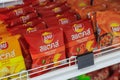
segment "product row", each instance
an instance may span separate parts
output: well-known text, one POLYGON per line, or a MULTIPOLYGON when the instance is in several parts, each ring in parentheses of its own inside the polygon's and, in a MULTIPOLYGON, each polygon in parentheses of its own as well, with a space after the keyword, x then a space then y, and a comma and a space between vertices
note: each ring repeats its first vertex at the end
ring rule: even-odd
MULTIPOLYGON (((120 22, 119 3, 114 0, 107 1, 105 0, 103 5, 102 1, 98 0, 98 3, 92 5, 90 0, 70 0, 53 0, 55 1, 49 0, 24 0, 24 4, 20 5, 11 6, 3 8, 0 8, 0 70, 0 77, 6 76, 12 74, 14 74, 27 69, 31 69, 42 66, 52 63, 54 63, 53 65, 46 67, 46 66, 38 70, 48 69, 46 68, 57 66, 64 63, 55 63, 57 62, 64 59, 69 58, 72 56, 76 56, 91 52, 94 50, 100 49, 113 45, 120 43, 120 22), (76 3, 79 3, 79 6, 75 6, 76 3), (89 6, 85 3, 90 2, 89 6)), ((45 73, 47 72, 42 72, 38 75, 45 73)), ((111 48, 118 47, 116 46, 115 46, 111 48)), ((94 2, 97 1, 97 0, 94 0, 94 2)))

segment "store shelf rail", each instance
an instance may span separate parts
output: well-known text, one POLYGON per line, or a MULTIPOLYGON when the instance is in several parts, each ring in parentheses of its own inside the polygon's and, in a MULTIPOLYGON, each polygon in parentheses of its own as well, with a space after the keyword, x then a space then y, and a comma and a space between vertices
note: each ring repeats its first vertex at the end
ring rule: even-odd
POLYGON ((0 8, 2 8, 15 5, 22 4, 23 4, 23 0, 0 0, 0 8))

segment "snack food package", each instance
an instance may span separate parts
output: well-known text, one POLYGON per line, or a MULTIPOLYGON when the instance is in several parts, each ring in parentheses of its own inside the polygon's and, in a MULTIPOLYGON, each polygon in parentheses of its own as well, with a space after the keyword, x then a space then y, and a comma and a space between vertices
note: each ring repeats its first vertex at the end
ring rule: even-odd
POLYGON ((28 14, 25 16, 21 16, 21 17, 10 20, 8 20, 4 23, 8 24, 8 27, 12 27, 18 25, 25 23, 26 23, 31 20, 38 17, 37 13, 33 13, 35 12, 28 14))
POLYGON ((43 18, 43 19, 49 28, 50 27, 55 27, 53 26, 58 27, 55 25, 60 25, 58 26, 68 24, 73 22, 76 21, 77 21, 77 16, 76 15, 72 13, 73 14, 69 13, 64 13, 62 14, 57 14, 56 16, 46 17, 48 18, 43 18), (54 21, 54 22, 53 23, 53 21, 54 21))
POLYGON ((116 44, 120 43, 120 28, 119 30, 120 24, 120 17, 119 13, 118 13, 114 11, 105 11, 101 12, 97 12, 97 15, 96 20, 97 18, 98 32, 97 30, 98 34, 98 42, 99 48, 103 48, 116 44))
POLYGON ((34 7, 38 10, 36 11, 41 10, 49 10, 62 5, 65 5, 65 1, 64 3, 60 3, 52 2, 50 3, 45 6, 38 6, 34 7))
MULTIPOLYGON (((59 28, 50 28, 50 29, 38 31, 27 35, 25 35, 25 38, 28 44, 29 44, 29 48, 30 54, 32 58, 32 68, 34 68, 42 66, 47 64, 54 63, 60 60, 62 60, 66 58, 65 52, 65 48, 63 36, 63 31, 59 28), (62 37, 59 37, 60 36, 62 37)), ((56 66, 60 64, 63 64, 61 63, 57 63, 46 67, 41 68, 44 69, 49 68, 51 66, 56 66)))
POLYGON ((92 24, 91 26, 91 21, 89 20, 81 20, 79 21, 71 23, 73 24, 63 26, 62 29, 63 27, 65 38, 65 43, 66 47, 67 57, 75 56, 87 53, 87 52, 91 52, 96 46, 96 42, 94 34, 92 24))
POLYGON ((26 14, 34 12, 34 8, 29 6, 25 6, 27 7, 23 7, 21 8, 15 9, 6 14, 8 17, 8 19, 11 19, 16 18, 20 16, 26 15, 26 14))
POLYGON ((37 32, 35 31, 46 29, 45 24, 44 23, 40 23, 34 26, 28 27, 22 27, 24 26, 19 27, 21 26, 17 27, 17 26, 10 29, 7 29, 9 33, 11 33, 13 35, 19 34, 23 35, 24 34, 28 34, 32 32, 37 32))
POLYGON ((67 5, 60 5, 62 6, 55 7, 51 9, 47 10, 38 10, 38 12, 42 17, 46 17, 53 16, 57 14, 62 13, 70 9, 67 5), (48 13, 49 13, 49 14, 48 15, 48 13))
MULTIPOLYGON (((27 22, 27 23, 15 26, 12 28, 16 27, 17 28, 24 28, 33 27, 38 24, 43 23, 45 22, 40 18, 36 18, 32 19, 32 20, 27 22)), ((11 26, 10 29, 12 30, 11 26)))
POLYGON ((88 18, 88 14, 91 12, 102 11, 106 10, 107 7, 106 4, 100 4, 102 5, 89 6, 82 8, 83 9, 75 8, 75 9, 80 15, 81 18, 84 19, 88 18))
POLYGON ((5 14, 11 11, 16 9, 21 8, 28 6, 30 5, 28 4, 20 4, 20 5, 8 6, 9 7, 0 8, 0 13, 5 14))
MULTIPOLYGON (((10 75, 21 72, 21 71, 26 70, 26 66, 25 65, 23 56, 21 50, 20 45, 18 41, 18 40, 20 36, 18 35, 15 36, 6 37, 2 37, 0 40, 0 77, 2 77, 10 75)), ((12 78, 11 76, 10 79, 12 78)))
POLYGON ((50 3, 50 0, 35 0, 33 1, 32 2, 32 6, 35 6, 33 7, 38 6, 45 6, 50 3))

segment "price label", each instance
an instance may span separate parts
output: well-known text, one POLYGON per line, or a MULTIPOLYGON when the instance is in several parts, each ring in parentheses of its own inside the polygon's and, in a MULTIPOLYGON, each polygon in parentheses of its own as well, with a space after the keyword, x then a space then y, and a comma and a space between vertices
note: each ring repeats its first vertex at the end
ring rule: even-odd
POLYGON ((94 65, 94 55, 91 51, 91 53, 88 53, 77 57, 78 63, 78 69, 80 69, 88 67, 92 65, 94 65))

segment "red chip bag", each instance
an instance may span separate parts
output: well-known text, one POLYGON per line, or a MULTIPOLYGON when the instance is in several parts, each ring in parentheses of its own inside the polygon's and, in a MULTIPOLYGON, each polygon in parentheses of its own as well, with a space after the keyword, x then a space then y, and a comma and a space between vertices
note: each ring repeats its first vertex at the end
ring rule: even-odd
POLYGON ((49 0, 34 0, 33 2, 32 0, 32 5, 35 6, 45 6, 51 1, 49 0))
POLYGON ((88 18, 88 14, 91 12, 101 11, 106 10, 106 6, 107 5, 103 4, 102 5, 90 6, 85 7, 81 9, 77 8, 75 8, 76 10, 80 15, 82 19, 84 19, 88 18))
POLYGON ((7 21, 8 27, 16 26, 17 25, 21 24, 26 23, 31 20, 38 17, 39 16, 35 13, 31 13, 25 16, 21 16, 20 18, 12 19, 14 20, 9 20, 7 21))
POLYGON ((8 17, 6 15, 0 14, 0 24, 3 24, 4 22, 8 17))
POLYGON ((48 17, 43 19, 46 23, 48 27, 53 27, 59 25, 59 26, 71 23, 75 21, 77 21, 77 17, 76 14, 71 13, 67 12, 62 14, 58 14, 54 17, 55 16, 51 17, 48 17), (53 21, 54 21, 54 22, 53 23, 53 21))
POLYGON ((90 52, 96 47, 96 42, 93 30, 91 23, 91 21, 89 20, 84 20, 80 21, 74 22, 72 24, 63 26, 63 30, 64 30, 66 47, 67 57, 75 56, 80 55, 85 53, 90 52))
POLYGON ((34 19, 24 24, 16 26, 15 27, 19 28, 23 28, 32 27, 38 24, 43 22, 44 21, 40 18, 34 18, 34 19))
POLYGON ((64 5, 50 9, 46 11, 47 10, 42 11, 44 10, 39 10, 38 12, 42 17, 46 17, 53 16, 59 13, 63 13, 65 11, 70 9, 68 6, 64 5), (49 13, 49 14, 48 15, 48 13, 49 13))
POLYGON ((16 6, 11 6, 3 8, 0 8, 0 13, 5 13, 15 9, 20 8, 20 5, 16 6))
MULTIPOLYGON (((65 53, 65 49, 63 35, 63 31, 61 29, 57 28, 53 28, 45 30, 34 32, 36 33, 30 33, 32 34, 25 35, 25 38, 28 44, 29 44, 29 48, 33 63, 32 61, 32 68, 38 67, 41 66, 52 63, 56 62, 60 60, 62 60, 66 58, 65 53), (59 37, 60 36, 62 37, 59 37)), ((51 66, 58 66, 56 65, 61 64, 63 63, 58 63, 51 66)), ((43 68, 47 68, 49 67, 45 67, 43 68)))
POLYGON ((11 19, 21 16, 25 15, 29 13, 34 12, 34 8, 33 8, 29 6, 25 6, 27 7, 20 8, 13 10, 8 13, 7 12, 7 16, 10 18, 8 19, 11 19))
POLYGON ((39 6, 35 8, 38 10, 49 10, 62 5, 65 5, 65 3, 60 3, 52 2, 50 3, 45 6, 39 6))
POLYGON ((46 28, 44 22, 43 24, 42 22, 34 26, 29 27, 31 26, 27 27, 19 26, 20 27, 16 26, 14 27, 7 30, 13 35, 20 34, 24 35, 22 34, 27 34, 32 32, 36 32, 36 31, 45 29, 46 28))
POLYGON ((46 24, 43 22, 40 23, 34 26, 35 27, 40 30, 42 30, 46 29, 46 24))

